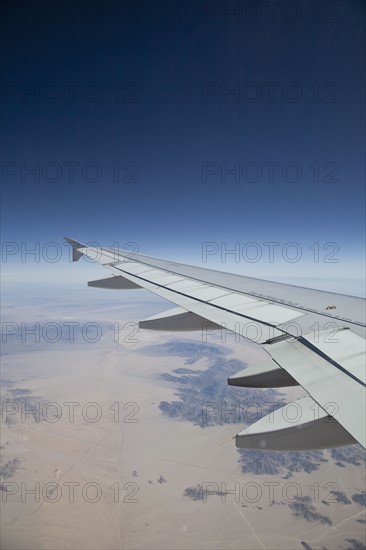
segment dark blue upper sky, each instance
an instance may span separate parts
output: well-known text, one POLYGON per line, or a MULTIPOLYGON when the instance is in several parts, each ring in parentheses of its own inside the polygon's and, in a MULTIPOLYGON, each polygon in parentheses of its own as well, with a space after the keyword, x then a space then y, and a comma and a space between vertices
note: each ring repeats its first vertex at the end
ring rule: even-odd
POLYGON ((365 73, 364 44, 365 4, 357 1, 309 2, 171 2, 7 2, 3 14, 2 81, 2 154, 3 238, 7 241, 59 241, 64 233, 84 241, 111 242, 137 241, 142 252, 186 257, 190 247, 200 248, 202 241, 258 241, 337 242, 345 259, 359 258, 363 248, 364 222, 364 111, 365 73))

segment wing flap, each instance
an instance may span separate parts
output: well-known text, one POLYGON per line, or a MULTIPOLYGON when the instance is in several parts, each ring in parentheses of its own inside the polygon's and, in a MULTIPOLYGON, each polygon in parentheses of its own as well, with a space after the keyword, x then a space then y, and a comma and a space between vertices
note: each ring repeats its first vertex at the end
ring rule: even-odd
POLYGON ((173 308, 167 311, 151 317, 145 320, 139 322, 139 327, 143 329, 165 331, 204 331, 207 324, 211 330, 217 329, 220 327, 212 323, 206 319, 182 308, 178 307, 179 308, 173 308))
POLYGON ((327 357, 331 359, 346 372, 351 374, 357 379, 365 384, 366 383, 365 354, 365 340, 361 337, 350 330, 342 329, 334 329, 334 327, 330 329, 305 335, 304 338, 313 347, 317 349, 327 357))
POLYGON ((119 275, 91 281, 87 283, 89 287, 108 289, 138 289, 143 288, 125 277, 119 275))
POLYGON ((358 441, 365 447, 366 443, 365 401, 365 388, 361 381, 357 380, 345 369, 339 367, 314 349, 306 347, 299 339, 291 338, 280 342, 263 346, 276 362, 290 374, 312 397, 327 413, 333 417, 358 441))
POLYGON ((243 448, 269 450, 307 450, 332 447, 338 445, 349 445, 357 442, 341 425, 327 414, 309 395, 270 413, 245 429, 236 436, 236 447, 243 448))
POLYGON ((288 372, 275 363, 272 358, 266 361, 252 367, 247 368, 235 374, 228 378, 228 384, 231 385, 243 387, 268 388, 273 388, 294 386, 298 384, 288 372))

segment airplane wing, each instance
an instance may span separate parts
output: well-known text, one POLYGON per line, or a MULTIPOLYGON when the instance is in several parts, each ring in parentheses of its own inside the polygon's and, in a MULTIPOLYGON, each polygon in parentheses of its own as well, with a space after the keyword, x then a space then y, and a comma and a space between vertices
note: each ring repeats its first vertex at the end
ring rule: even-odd
POLYGON ((84 255, 106 267, 113 276, 87 283, 92 287, 121 289, 144 288, 174 303, 177 307, 140 322, 139 326, 144 329, 173 331, 196 330, 208 333, 220 330, 228 330, 262 346, 269 356, 266 361, 238 373, 228 379, 230 385, 245 387, 268 388, 301 385, 308 395, 268 414, 236 435, 236 446, 242 448, 284 450, 299 450, 325 448, 356 443, 366 446, 365 406, 366 377, 365 372, 365 300, 361 298, 267 281, 183 264, 142 255, 125 250, 89 246, 65 237, 72 248, 74 262, 84 255))

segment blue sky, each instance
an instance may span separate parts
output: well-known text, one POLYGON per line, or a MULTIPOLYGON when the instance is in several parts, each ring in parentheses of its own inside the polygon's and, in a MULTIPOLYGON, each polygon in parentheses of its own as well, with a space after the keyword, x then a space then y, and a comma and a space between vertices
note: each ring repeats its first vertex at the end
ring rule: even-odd
MULTIPOLYGON (((84 242, 95 241, 102 244, 137 242, 141 252, 199 263, 203 242, 225 243, 230 250, 238 241, 241 248, 249 243, 279 242, 280 250, 289 242, 299 243, 304 253, 295 274, 310 277, 362 277, 365 221, 364 174, 364 99, 365 85, 364 34, 365 10, 363 2, 279 2, 270 14, 265 2, 159 2, 91 3, 56 2, 8 2, 4 13, 2 96, 2 241, 28 246, 60 241, 65 234, 84 242), (319 243, 324 260, 327 242, 337 245, 338 265, 312 262, 312 243, 319 243)), ((238 266, 232 258, 223 268, 263 276, 269 264, 242 262, 238 266)), ((24 268, 19 253, 10 254, 4 270, 13 273, 24 268)), ((34 265, 29 257, 26 266, 31 270, 53 270, 53 265, 34 265)), ((293 265, 281 265, 277 274, 295 273, 293 265)))

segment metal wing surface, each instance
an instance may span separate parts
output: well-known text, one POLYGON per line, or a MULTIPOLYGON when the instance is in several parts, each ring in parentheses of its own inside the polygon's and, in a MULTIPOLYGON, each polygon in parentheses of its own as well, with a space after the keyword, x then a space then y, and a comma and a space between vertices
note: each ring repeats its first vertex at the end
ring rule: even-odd
POLYGON ((230 385, 265 388, 301 385, 309 395, 270 413, 245 429, 236 436, 236 446, 244 448, 285 450, 323 448, 356 443, 366 446, 365 405, 365 300, 361 298, 263 280, 192 266, 115 249, 88 246, 66 237, 72 248, 74 262, 84 255, 98 262, 110 271, 113 276, 88 283, 92 287, 121 289, 144 288, 174 303, 177 307, 140 322, 140 328, 169 331, 196 330, 206 331, 228 330, 262 346, 268 355, 268 360, 234 375, 227 380, 230 385))

